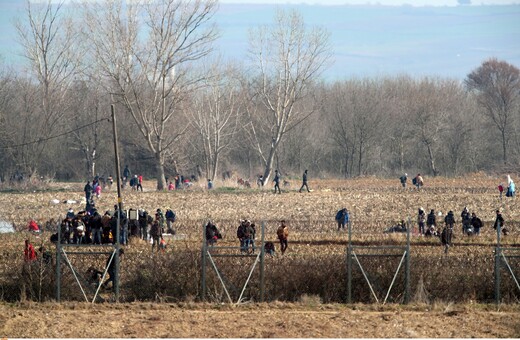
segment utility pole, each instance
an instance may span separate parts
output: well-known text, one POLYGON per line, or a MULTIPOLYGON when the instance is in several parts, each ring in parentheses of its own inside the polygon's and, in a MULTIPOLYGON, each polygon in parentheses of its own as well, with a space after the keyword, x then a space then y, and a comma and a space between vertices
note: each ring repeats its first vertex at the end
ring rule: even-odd
POLYGON ((114 104, 111 104, 111 114, 113 126, 113 136, 115 156, 116 178, 117 185, 118 205, 118 211, 116 233, 115 238, 116 236, 116 254, 114 259, 115 261, 115 277, 113 282, 115 289, 115 297, 116 301, 119 301, 119 278, 120 258, 119 254, 120 250, 120 231, 121 219, 120 217, 123 210, 122 198, 121 189, 121 181, 120 177, 121 175, 117 140, 117 136, 116 121, 114 104))

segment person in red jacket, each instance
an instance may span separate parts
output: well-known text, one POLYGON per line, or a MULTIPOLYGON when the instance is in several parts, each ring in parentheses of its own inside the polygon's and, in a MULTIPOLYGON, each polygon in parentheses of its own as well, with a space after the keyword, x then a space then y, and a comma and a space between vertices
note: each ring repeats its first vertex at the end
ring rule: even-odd
POLYGON ((26 240, 25 240, 24 259, 27 262, 31 262, 36 260, 36 254, 35 250, 33 246, 29 241, 28 239, 26 240))
POLYGON ((144 176, 140 175, 139 174, 138 179, 136 191, 138 191, 140 189, 142 192, 143 190, 142 184, 143 178, 143 177, 144 176))
POLYGON ((28 228, 30 232, 39 233, 40 231, 40 229, 38 225, 35 221, 31 219, 29 222, 28 227, 28 228))

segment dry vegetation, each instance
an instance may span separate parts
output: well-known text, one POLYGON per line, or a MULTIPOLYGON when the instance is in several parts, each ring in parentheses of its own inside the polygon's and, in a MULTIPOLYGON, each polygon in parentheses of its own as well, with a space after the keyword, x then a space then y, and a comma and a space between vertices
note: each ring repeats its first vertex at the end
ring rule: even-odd
MULTIPOLYGON (((294 181, 291 189, 277 196, 267 189, 239 189, 233 182, 219 183, 216 190, 208 192, 199 187, 177 192, 154 192, 152 183, 145 183, 145 193, 124 192, 124 206, 152 210, 170 207, 177 211, 178 219, 175 225, 180 239, 170 239, 166 252, 153 255, 145 241, 132 239, 122 263, 121 300, 128 304, 96 304, 96 308, 83 303, 57 305, 53 303, 55 276, 53 264, 38 263, 30 268, 24 267, 22 257, 23 239, 29 237, 37 247, 42 243, 48 244, 49 230, 39 237, 24 232, 0 235, 4 246, 0 252, 1 298, 16 304, 2 304, 1 333, 13 337, 301 337, 519 337, 520 331, 517 304, 496 308, 477 304, 494 302, 493 249, 496 239, 492 226, 495 208, 502 207, 511 234, 502 240, 513 248, 519 244, 518 199, 510 199, 500 202, 495 188, 499 179, 482 175, 475 175, 462 179, 427 179, 427 186, 421 191, 401 190, 398 181, 374 178, 310 181, 311 193, 298 193, 294 181), (401 219, 414 219, 417 207, 445 212, 452 209, 457 217, 464 206, 477 213, 486 222, 481 237, 463 237, 457 227, 455 244, 447 257, 436 238, 428 239, 412 234, 411 290, 413 305, 408 307, 392 304, 403 302, 404 276, 399 274, 389 299, 390 306, 338 305, 333 303, 346 302, 347 288, 345 251, 348 238, 346 233, 337 231, 333 218, 337 209, 344 206, 352 212, 353 244, 405 244, 405 235, 383 235, 383 229, 401 219), (286 255, 266 258, 266 304, 258 304, 260 287, 258 270, 254 272, 242 306, 234 308, 220 303, 228 301, 214 272, 208 268, 208 304, 197 303, 200 294, 202 226, 207 219, 215 220, 224 236, 219 245, 237 245, 235 231, 238 219, 247 218, 258 223, 265 221, 267 240, 275 241, 275 230, 280 219, 287 220, 290 228, 289 249, 286 255), (114 321, 102 327, 94 327, 88 322, 70 328, 73 318, 91 312, 103 319, 119 319, 123 312, 126 321, 114 321), (32 317, 38 320, 29 327, 20 327, 32 317), (48 301, 39 304, 36 312, 34 301, 48 301), (51 328, 56 315, 60 321, 51 328)), ((81 184, 54 183, 46 191, 4 192, 0 194, 0 217, 14 222, 21 230, 30 217, 40 222, 62 218, 69 207, 77 211, 83 208, 82 204, 50 204, 51 200, 82 199, 81 184)), ((379 297, 383 297, 392 279, 401 253, 395 252, 398 256, 363 260, 379 297)), ((227 258, 217 260, 233 298, 237 298, 252 262, 250 258, 227 258)), ((353 300, 365 303, 374 302, 360 271, 355 267, 353 271, 353 300)), ((62 280, 62 300, 83 300, 68 268, 64 268, 62 280)), ((503 270, 502 302, 517 303, 520 295, 511 277, 503 270)), ((106 256, 72 256, 71 261, 80 273, 89 266, 103 267, 106 256)), ((96 203, 100 211, 111 208, 116 200, 116 193, 106 191, 96 203)), ((98 301, 113 301, 112 290, 103 290, 98 301)), ((518 273, 519 261, 511 259, 512 268, 518 273)))

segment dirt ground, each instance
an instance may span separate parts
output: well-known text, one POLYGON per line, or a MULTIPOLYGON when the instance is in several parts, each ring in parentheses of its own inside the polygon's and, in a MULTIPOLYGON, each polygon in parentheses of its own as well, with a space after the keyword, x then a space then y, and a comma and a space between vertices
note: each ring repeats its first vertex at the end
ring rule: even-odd
POLYGON ((127 304, 43 303, 0 304, 0 336, 10 338, 213 338, 420 338, 520 338, 520 306, 466 305, 439 304, 414 306, 388 305, 331 305, 311 303, 296 303, 249 304, 238 306, 188 303, 182 304, 171 304, 133 303, 127 304))

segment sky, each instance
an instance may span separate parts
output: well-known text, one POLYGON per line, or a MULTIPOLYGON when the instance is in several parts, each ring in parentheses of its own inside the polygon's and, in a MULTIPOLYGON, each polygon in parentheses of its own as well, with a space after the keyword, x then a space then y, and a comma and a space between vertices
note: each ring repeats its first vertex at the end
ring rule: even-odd
MULTIPOLYGON (((303 0, 220 0, 221 6, 214 18, 222 34, 217 44, 217 50, 229 58, 243 61, 248 47, 248 30, 257 26, 272 23, 276 8, 282 3, 292 3, 298 5, 290 5, 300 11, 307 26, 322 26, 331 33, 331 43, 334 47, 334 64, 324 74, 324 80, 337 80, 350 78, 392 76, 406 74, 417 77, 426 76, 436 76, 462 79, 485 60, 494 57, 520 67, 520 0, 515 5, 501 6, 516 2, 511 0, 471 0, 472 6, 457 6, 457 0, 377 0, 305 0, 307 5, 302 5, 303 0), (344 6, 339 4, 358 5, 364 6, 344 6), (322 6, 308 5, 316 2, 322 6), (270 1, 270 5, 260 5, 270 1), (414 6, 404 5, 412 2, 414 6), (484 2, 486 6, 476 5, 484 2)), ((23 14, 23 0, 0 0, 0 61, 8 65, 19 65, 26 62, 17 43, 13 20, 23 14)))
MULTIPOLYGON (((390 6, 400 6, 404 5, 419 6, 457 6, 460 2, 456 0, 410 0, 406 1, 400 0, 221 0, 220 3, 231 3, 254 4, 264 3, 265 4, 282 4, 286 3, 295 4, 300 4, 304 3, 306 4, 329 5, 364 5, 368 4, 390 6)), ((493 5, 516 4, 520 4, 520 0, 471 0, 471 5, 493 5)))

